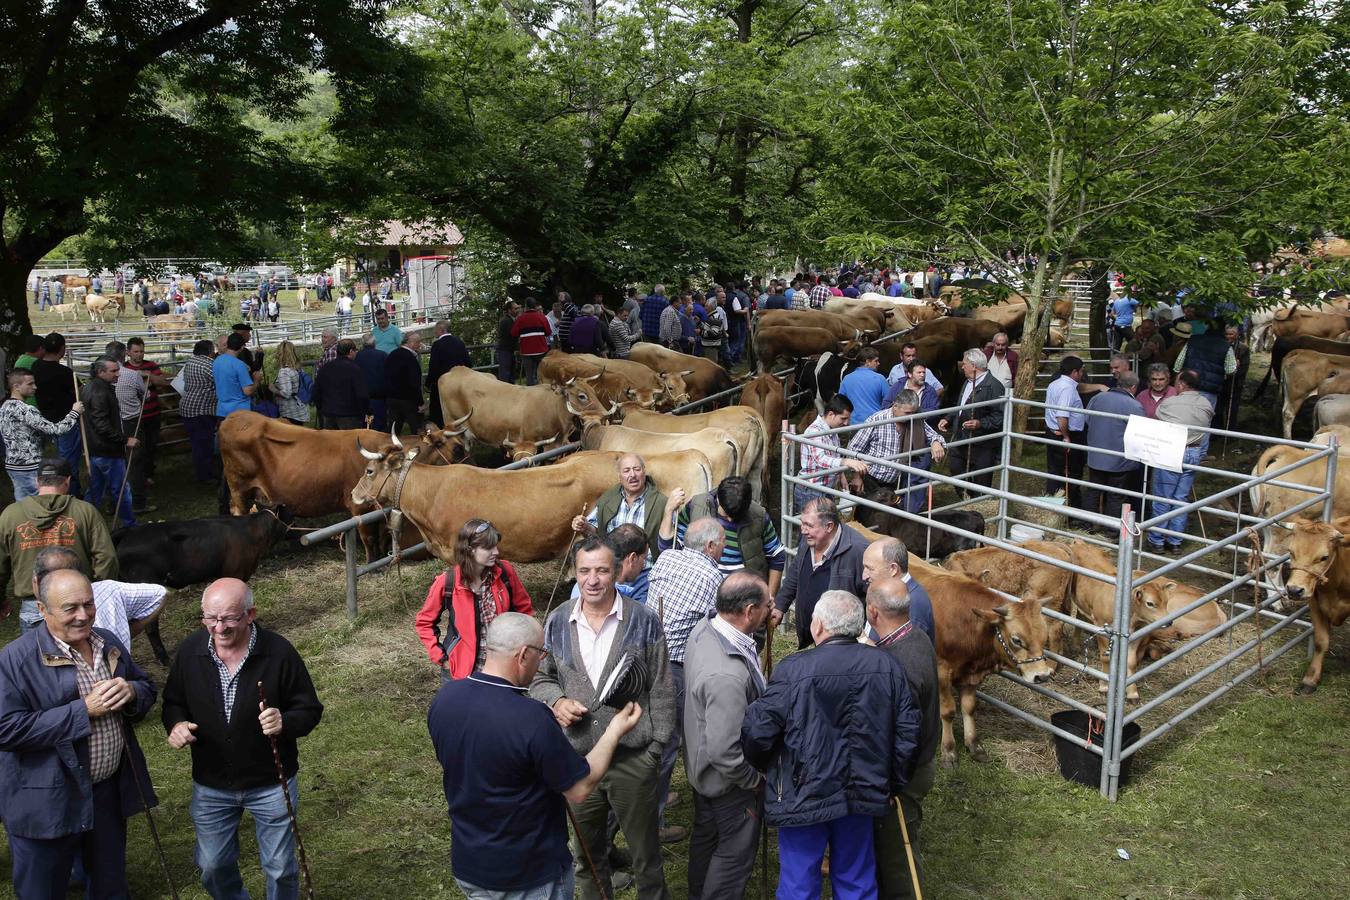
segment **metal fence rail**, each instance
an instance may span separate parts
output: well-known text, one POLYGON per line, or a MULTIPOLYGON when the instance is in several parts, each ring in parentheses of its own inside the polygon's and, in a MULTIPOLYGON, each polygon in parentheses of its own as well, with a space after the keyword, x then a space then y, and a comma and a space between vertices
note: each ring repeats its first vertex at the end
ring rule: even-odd
MULTIPOLYGON (((1282 444, 1313 451, 1307 458, 1256 477, 1187 463, 1183 469, 1226 479, 1229 486, 1150 518, 1140 515, 1131 505, 1158 499, 1149 489, 1146 471, 1142 491, 1123 491, 1132 499, 1119 520, 1010 491, 1009 476, 1019 474, 1060 481, 1067 488, 1075 480, 1019 467, 1012 463, 1014 442, 1051 443, 1042 435, 1011 432, 1014 408, 1020 405, 1043 411, 1046 404, 1006 397, 983 405, 1003 404, 1003 431, 950 445, 998 441, 1002 459, 986 470, 1000 473, 991 487, 914 466, 908 457, 928 451, 924 448, 884 459, 850 451, 845 440, 861 426, 851 426, 805 436, 783 429, 781 534, 785 546, 794 547, 792 532, 800 513, 792 508, 792 485, 802 485, 847 505, 869 509, 974 540, 1079 575, 1114 584, 1112 620, 1103 626, 1053 609, 1042 610, 1047 617, 1070 626, 1087 643, 1105 634, 1109 639, 1109 665, 1103 670, 1071 658, 1072 640, 1066 640, 1062 653, 1048 650, 1047 656, 1085 678, 1107 685, 1105 703, 1090 704, 1050 686, 1032 684, 1012 673, 998 673, 1006 680, 1028 693, 1086 714, 1101 723, 1103 739, 1100 745, 1063 731, 1033 709, 982 690, 976 693, 985 703, 1103 758, 1100 793, 1113 801, 1118 795, 1123 761, 1160 738, 1310 637, 1311 627, 1300 610, 1288 613, 1274 609, 1280 599, 1269 578, 1289 557, 1262 552, 1259 565, 1249 571, 1238 571, 1250 530, 1264 528, 1321 506, 1323 519, 1329 519, 1339 448, 1206 428, 1209 438, 1234 436, 1262 444, 1282 444), (944 509, 992 499, 999 503, 992 534, 978 534, 932 519, 932 497, 927 513, 915 514, 804 479, 797 471, 795 446, 827 447, 840 455, 971 492, 975 497, 944 509), (1131 601, 1135 590, 1152 580, 1185 572, 1214 579, 1219 583, 1185 606, 1144 627, 1133 626, 1131 601), (1129 674, 1127 661, 1133 645, 1206 604, 1222 601, 1229 612, 1225 621, 1129 674), (1115 573, 1105 574, 1042 554, 1008 540, 1009 527, 1017 523, 1104 547, 1115 558, 1115 573), (1160 678, 1185 657, 1220 640, 1227 641, 1227 651, 1131 710, 1127 709, 1127 690, 1160 678), (1257 484, 1301 490, 1306 498, 1266 517, 1242 510, 1242 501, 1257 484), (1232 524, 1232 533, 1192 536, 1162 529, 1162 524, 1183 510, 1208 513, 1232 524), (1106 526, 1120 530, 1116 543, 1030 521, 1013 513, 1023 507, 1056 514, 1079 526, 1106 526), (1199 546, 1174 560, 1146 550, 1145 535, 1151 531, 1184 538, 1199 546), (1166 718, 1142 732, 1134 743, 1124 747, 1124 730, 1167 706, 1166 718), (1325 463, 1327 472, 1319 487, 1288 481, 1294 472, 1325 463), (1284 631, 1294 634, 1271 649, 1263 645, 1284 631), (1227 498, 1237 498, 1237 511, 1213 506, 1227 498), (1235 636, 1239 628, 1252 627, 1255 636, 1243 639, 1235 636), (1235 672, 1233 668, 1255 652, 1261 657, 1235 672), (1223 570, 1207 561, 1215 556, 1232 564, 1223 570), (1222 677, 1219 686, 1204 690, 1207 678, 1222 677), (827 443, 832 436, 844 439, 838 449, 827 443)), ((950 409, 891 419, 885 423, 928 419, 954 411, 950 409)), ((1128 417, 1085 411, 1087 415, 1122 419, 1128 417)), ((811 476, 842 472, 841 467, 811 476)))

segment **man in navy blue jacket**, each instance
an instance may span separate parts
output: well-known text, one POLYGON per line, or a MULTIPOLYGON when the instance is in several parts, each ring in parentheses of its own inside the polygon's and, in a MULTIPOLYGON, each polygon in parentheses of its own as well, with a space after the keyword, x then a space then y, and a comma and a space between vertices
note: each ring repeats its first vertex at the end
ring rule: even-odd
POLYGON ((155 703, 156 688, 112 632, 93 627, 95 608, 91 583, 79 571, 61 570, 47 574, 38 584, 37 600, 44 622, 0 650, 0 804, 9 841, 15 895, 21 898, 64 897, 77 854, 87 874, 89 897, 128 897, 125 863, 126 819, 155 800, 144 758, 129 724, 142 718, 155 703))
POLYGON ((832 895, 839 900, 877 897, 872 819, 894 813, 889 801, 909 781, 919 734, 920 716, 901 665, 886 651, 857 642, 865 623, 864 607, 856 595, 833 589, 824 593, 814 607, 810 628, 817 647, 785 659, 774 672, 763 695, 747 708, 740 739, 746 760, 765 773, 765 822, 779 827, 780 897, 820 896, 820 868, 826 846, 830 847, 832 895))

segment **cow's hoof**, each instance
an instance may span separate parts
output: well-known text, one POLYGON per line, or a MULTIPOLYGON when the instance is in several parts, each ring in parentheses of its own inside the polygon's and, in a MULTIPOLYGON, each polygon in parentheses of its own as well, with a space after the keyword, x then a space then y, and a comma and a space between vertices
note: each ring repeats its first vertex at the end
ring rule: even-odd
POLYGON ((971 748, 970 753, 972 760, 978 763, 985 763, 989 762, 989 757, 982 747, 976 746, 978 747, 971 748))
POLYGON ((951 770, 956 767, 957 760, 957 756, 955 752, 949 752, 943 751, 941 759, 941 764, 944 769, 951 770))
POLYGON ((1301 695, 1312 695, 1316 690, 1318 685, 1305 682, 1301 682, 1296 692, 1301 695))
POLYGON ((1136 701, 1140 700, 1140 693, 1136 690, 1127 692, 1126 699, 1132 701, 1136 701))

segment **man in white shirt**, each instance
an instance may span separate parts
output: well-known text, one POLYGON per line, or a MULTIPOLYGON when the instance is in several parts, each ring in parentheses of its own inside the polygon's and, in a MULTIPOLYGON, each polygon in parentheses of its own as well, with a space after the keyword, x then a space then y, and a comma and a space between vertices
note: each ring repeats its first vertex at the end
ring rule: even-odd
MULTIPOLYGON (((132 638, 157 619, 161 611, 168 588, 154 584, 136 584, 110 580, 102 580, 92 584, 96 612, 94 626, 112 631, 126 648, 131 649, 132 638)), ((80 558, 66 547, 49 547, 39 552, 34 560, 33 579, 35 596, 37 583, 50 572, 61 570, 81 571, 80 558)))
MULTIPOLYGON (((1086 458, 1086 418, 1078 388, 1084 374, 1084 365, 1080 357, 1069 355, 1061 359, 1059 376, 1048 386, 1046 395, 1045 428, 1047 438, 1061 444, 1046 444, 1046 494, 1053 494, 1067 490, 1064 478, 1082 480, 1086 458)), ((1070 506, 1080 508, 1080 487, 1075 484, 1068 484, 1067 491, 1070 506)))

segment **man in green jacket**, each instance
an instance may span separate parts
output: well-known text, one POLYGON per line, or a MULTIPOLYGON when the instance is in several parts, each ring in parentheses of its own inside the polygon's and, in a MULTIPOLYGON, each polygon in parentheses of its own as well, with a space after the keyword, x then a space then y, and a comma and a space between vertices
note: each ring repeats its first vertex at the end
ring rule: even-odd
MULTIPOLYGON (((118 560, 108 528, 95 506, 69 495, 71 472, 69 464, 61 458, 47 458, 40 464, 38 472, 38 493, 8 506, 0 515, 0 585, 12 581, 12 595, 21 601, 20 624, 24 632, 36 627, 42 619, 32 592, 33 565, 38 552, 49 547, 67 547, 79 557, 82 571, 93 581, 112 579, 118 576, 118 560)), ((6 618, 11 610, 8 591, 0 605, 0 618, 6 618)))
POLYGON ((648 569, 661 551, 658 545, 660 525, 667 509, 667 497, 648 479, 644 460, 637 453, 626 453, 617 460, 619 482, 600 496, 589 515, 573 517, 572 529, 582 535, 597 534, 602 537, 622 525, 631 522, 642 529, 647 536, 649 550, 648 569))

